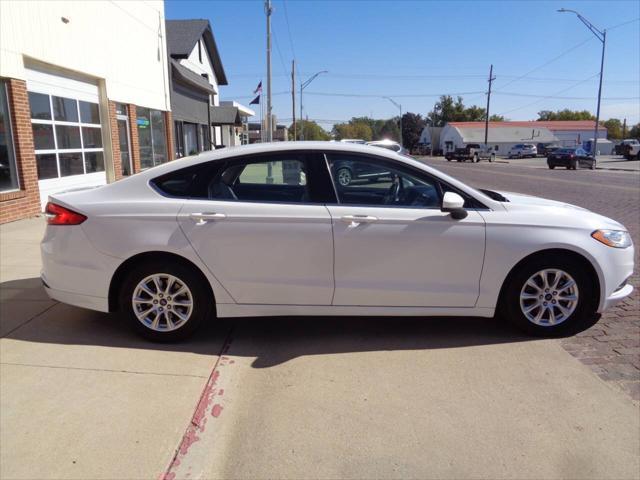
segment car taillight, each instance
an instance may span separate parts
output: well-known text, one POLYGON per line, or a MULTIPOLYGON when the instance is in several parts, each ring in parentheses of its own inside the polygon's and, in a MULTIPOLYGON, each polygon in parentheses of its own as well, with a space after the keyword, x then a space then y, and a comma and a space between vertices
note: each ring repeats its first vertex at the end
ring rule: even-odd
POLYGON ((572 154, 568 156, 570 157, 568 158, 573 159, 574 157, 574 155, 572 154))
POLYGON ((88 218, 83 215, 61 206, 50 202, 46 204, 45 214, 48 225, 78 225, 84 222, 88 218))

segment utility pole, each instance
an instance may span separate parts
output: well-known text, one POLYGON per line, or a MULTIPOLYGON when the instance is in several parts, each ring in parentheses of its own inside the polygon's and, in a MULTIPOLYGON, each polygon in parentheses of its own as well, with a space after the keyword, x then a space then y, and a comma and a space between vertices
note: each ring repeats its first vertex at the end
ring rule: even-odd
POLYGON ((626 138, 626 134, 627 126, 626 118, 624 118, 622 128, 622 138, 623 140, 626 138))
POLYGON ((266 25, 267 37, 267 106, 266 110, 267 136, 267 142, 273 142, 272 119, 272 96, 271 81, 272 77, 271 70, 271 17, 272 11, 271 0, 265 0, 266 25))
POLYGON ((562 9, 556 10, 561 13, 574 13, 578 18, 598 39, 602 44, 600 71, 599 85, 597 103, 596 123, 595 124, 594 140, 592 146, 592 154, 594 158, 597 156, 597 146, 599 126, 601 97, 603 77, 603 72, 605 52, 606 42, 606 30, 600 30, 597 28, 577 11, 568 9, 560 8, 562 9))
POLYGON ((296 59, 292 60, 291 81, 292 106, 293 130, 293 136, 294 142, 297 138, 296 125, 296 116, 295 93, 295 60, 296 59))
MULTIPOLYGON (((300 107, 300 111, 301 131, 300 140, 304 140, 304 134, 305 122, 303 122, 303 92, 306 87, 317 77, 322 74, 328 73, 328 71, 324 70, 323 71, 317 72, 304 82, 301 82, 300 89, 300 95, 299 99, 300 107)), ((308 121, 308 114, 307 116, 307 123, 308 121)))
POLYGON ((382 97, 388 100, 395 106, 400 109, 399 110, 400 115, 399 120, 399 124, 400 144, 402 148, 403 146, 403 142, 402 113, 402 106, 389 97, 382 97))
POLYGON ((485 121, 485 129, 484 140, 485 150, 488 142, 488 131, 490 112, 490 99, 491 93, 492 83, 495 79, 492 72, 493 70, 493 65, 491 65, 490 68, 489 78, 488 82, 489 84, 487 98, 486 116, 485 121))

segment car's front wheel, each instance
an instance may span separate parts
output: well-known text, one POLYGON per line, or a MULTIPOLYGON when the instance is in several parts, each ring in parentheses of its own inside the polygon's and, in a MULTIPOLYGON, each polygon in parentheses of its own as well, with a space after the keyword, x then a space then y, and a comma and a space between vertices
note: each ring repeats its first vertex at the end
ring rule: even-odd
POLYGON ((523 265, 508 281, 502 302, 502 310, 509 320, 519 328, 530 334, 541 336, 558 336, 574 333, 589 325, 589 321, 595 317, 597 307, 596 290, 584 266, 573 260, 560 256, 551 255, 536 258, 523 265))
POLYGON ((122 285, 120 299, 120 309, 137 332, 148 339, 156 341, 173 341, 183 339, 193 333, 202 321, 210 312, 213 299, 204 284, 201 277, 193 269, 179 263, 158 264, 151 262, 140 265, 129 273, 122 285))
POLYGON ((554 169, 555 167, 555 165, 548 165, 549 169, 554 169))

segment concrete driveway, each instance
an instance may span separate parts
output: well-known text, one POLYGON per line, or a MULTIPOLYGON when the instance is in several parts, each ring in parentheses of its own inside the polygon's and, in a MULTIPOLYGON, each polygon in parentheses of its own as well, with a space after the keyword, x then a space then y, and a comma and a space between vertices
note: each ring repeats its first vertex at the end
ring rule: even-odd
POLYGON ((527 339, 498 321, 478 319, 336 318, 291 318, 212 321, 190 342, 167 346, 148 343, 135 337, 119 318, 50 302, 39 287, 39 243, 44 221, 37 219, 0 226, 0 322, 3 337, 0 341, 0 478, 26 478, 243 478, 596 478, 631 479, 640 477, 640 410, 627 394, 605 382, 561 347, 560 341, 527 339))

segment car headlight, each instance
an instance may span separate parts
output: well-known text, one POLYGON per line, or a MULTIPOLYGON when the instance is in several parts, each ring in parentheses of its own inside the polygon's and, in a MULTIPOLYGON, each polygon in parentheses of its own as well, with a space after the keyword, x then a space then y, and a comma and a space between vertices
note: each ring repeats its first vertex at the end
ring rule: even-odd
POLYGON ((604 244, 611 247, 618 248, 624 248, 629 247, 632 243, 631 237, 627 231, 619 230, 596 230, 590 235, 595 239, 604 244))

